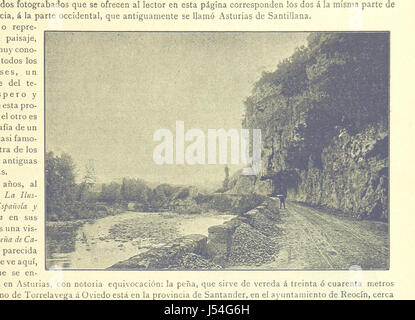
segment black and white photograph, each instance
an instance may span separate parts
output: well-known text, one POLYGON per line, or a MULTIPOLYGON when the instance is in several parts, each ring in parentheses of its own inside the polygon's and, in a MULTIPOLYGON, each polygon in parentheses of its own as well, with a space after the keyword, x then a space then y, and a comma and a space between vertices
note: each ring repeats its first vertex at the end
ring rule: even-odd
POLYGON ((44 33, 45 103, 45 266, 47 270, 175 271, 290 270, 389 270, 390 252, 389 142, 390 32, 154 32, 48 31, 44 33))

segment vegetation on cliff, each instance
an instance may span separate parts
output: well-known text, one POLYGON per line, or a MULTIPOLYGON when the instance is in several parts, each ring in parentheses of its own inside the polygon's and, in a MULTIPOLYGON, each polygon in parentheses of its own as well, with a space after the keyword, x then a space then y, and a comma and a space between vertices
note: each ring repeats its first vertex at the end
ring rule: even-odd
POLYGON ((389 80, 389 35, 385 33, 310 33, 307 46, 297 49, 292 56, 280 62, 274 72, 264 73, 245 102, 245 114, 243 122, 245 127, 261 129, 263 140, 263 162, 264 170, 280 173, 284 183, 288 185, 294 198, 315 204, 322 204, 344 210, 349 210, 357 215, 384 219, 387 214, 386 188, 387 182, 388 132, 389 80), (358 205, 368 192, 373 206, 367 209, 358 205), (325 201, 323 194, 337 193, 336 199, 325 201), (342 179, 341 184, 337 183, 336 178, 348 176, 354 181, 342 179), (338 198, 343 193, 342 197, 348 197, 354 200, 347 201, 338 198), (312 191, 317 194, 310 196, 304 193, 312 191), (361 182, 356 175, 366 177, 361 182), (339 165, 333 165, 331 161, 337 161, 339 165), (382 187, 377 188, 381 179, 382 187), (360 153, 360 157, 355 157, 356 153, 360 153))

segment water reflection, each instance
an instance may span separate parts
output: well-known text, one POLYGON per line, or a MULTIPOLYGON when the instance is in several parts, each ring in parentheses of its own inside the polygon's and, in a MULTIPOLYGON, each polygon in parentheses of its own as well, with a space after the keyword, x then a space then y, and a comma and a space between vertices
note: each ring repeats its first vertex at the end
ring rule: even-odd
POLYGON ((48 244, 47 269, 55 266, 73 269, 105 269, 120 261, 124 260, 155 247, 161 246, 174 238, 190 234, 202 234, 208 236, 208 227, 221 224, 235 216, 229 215, 205 214, 193 215, 169 213, 143 213, 130 212, 118 215, 106 217, 84 225, 78 230, 75 242, 75 249, 71 252, 66 252, 65 245, 57 243, 53 245, 48 244))

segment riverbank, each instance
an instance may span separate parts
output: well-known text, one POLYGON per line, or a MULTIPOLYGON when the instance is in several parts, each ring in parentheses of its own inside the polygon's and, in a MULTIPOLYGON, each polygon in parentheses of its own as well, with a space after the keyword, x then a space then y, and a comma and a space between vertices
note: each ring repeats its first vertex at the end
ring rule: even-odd
POLYGON ((280 232, 277 225, 279 212, 277 208, 276 201, 269 198, 254 209, 242 213, 223 223, 210 226, 206 235, 196 233, 175 239, 161 246, 118 262, 111 266, 110 270, 161 270, 165 269, 184 270, 198 270, 228 268, 257 267, 273 260, 275 255, 278 251, 278 245, 276 240, 280 232))
MULTIPOLYGON (((57 266, 74 269, 104 269, 115 265, 120 262, 139 255, 143 255, 148 251, 156 256, 162 257, 166 255, 163 250, 172 251, 170 247, 174 247, 180 251, 180 261, 175 260, 169 264, 161 267, 158 262, 144 264, 145 269, 151 268, 158 269, 162 268, 177 269, 219 268, 226 267, 230 264, 244 263, 257 265, 266 262, 275 251, 275 245, 267 237, 265 232, 256 230, 258 217, 254 219, 249 219, 250 212, 266 201, 266 197, 253 194, 246 195, 218 194, 199 195, 193 200, 197 205, 198 210, 204 208, 202 213, 196 213, 191 210, 179 210, 159 212, 137 212, 135 203, 118 204, 127 211, 120 214, 107 214, 113 210, 106 210, 98 219, 94 211, 94 219, 47 223, 47 266, 57 266), (220 238, 218 232, 227 233, 228 240, 233 242, 231 257, 229 261, 223 261, 223 257, 214 257, 213 252, 224 244, 216 243, 220 238), (190 244, 190 249, 195 238, 187 239, 189 235, 196 235, 201 238, 196 247, 204 247, 201 243, 206 243, 203 254, 182 248, 181 242, 190 244), (185 251, 191 255, 185 256, 185 251), (246 251, 251 253, 246 257, 246 251), (232 223, 227 224, 230 219, 232 223)), ((180 202, 183 208, 194 208, 188 203, 180 202)), ((272 223, 268 219, 262 228, 268 228, 272 223)), ((137 269, 141 268, 128 263, 127 268, 137 269)))
POLYGON ((81 224, 83 222, 73 222, 59 223, 61 232, 64 227, 73 226, 71 233, 64 237, 60 237, 58 232, 52 232, 47 241, 49 243, 56 243, 56 240, 71 243, 63 250, 58 246, 49 246, 47 266, 57 266, 73 269, 105 269, 118 262, 152 249, 158 248, 175 239, 186 236, 195 232, 208 236, 208 228, 212 225, 221 224, 235 216, 215 213, 193 214, 180 214, 168 212, 159 213, 137 212, 125 212, 118 215, 106 217, 81 224))

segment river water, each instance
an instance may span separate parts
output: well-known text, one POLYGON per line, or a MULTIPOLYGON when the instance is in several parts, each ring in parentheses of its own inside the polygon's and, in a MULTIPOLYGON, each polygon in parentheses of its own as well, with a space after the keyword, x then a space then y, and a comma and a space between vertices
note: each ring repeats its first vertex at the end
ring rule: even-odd
POLYGON ((169 241, 181 236, 192 234, 202 234, 207 236, 209 226, 219 225, 234 217, 233 215, 223 215, 206 213, 202 214, 151 213, 127 212, 114 216, 105 217, 83 225, 77 233, 74 252, 68 253, 51 252, 47 261, 47 269, 59 269, 63 268, 74 269, 105 269, 120 261, 125 260, 133 256, 164 244, 169 241))

